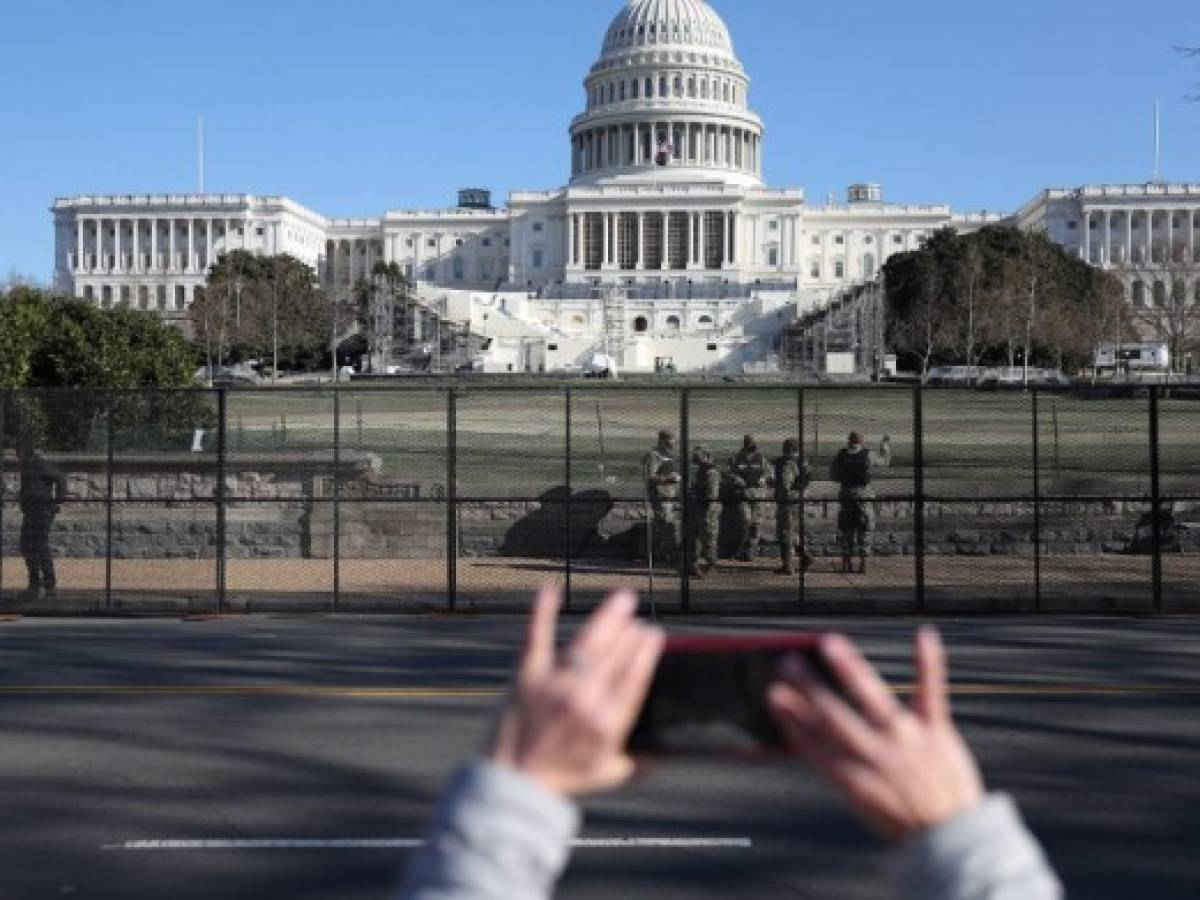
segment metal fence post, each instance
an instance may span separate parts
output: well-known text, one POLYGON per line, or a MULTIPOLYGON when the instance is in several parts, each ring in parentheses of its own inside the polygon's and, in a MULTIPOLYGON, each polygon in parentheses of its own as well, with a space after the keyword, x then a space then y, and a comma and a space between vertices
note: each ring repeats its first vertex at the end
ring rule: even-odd
POLYGON ((3 562, 6 549, 4 537, 5 512, 7 492, 7 481, 5 475, 5 462, 4 457, 6 441, 8 434, 9 408, 11 390, 5 389, 0 395, 0 598, 2 598, 4 589, 3 562))
POLYGON ((110 612, 113 604, 112 586, 114 511, 114 425, 113 396, 111 392, 106 392, 106 499, 105 508, 106 514, 105 581, 104 606, 110 612))
POLYGON ((690 539, 691 529, 690 490, 690 388, 682 388, 680 396, 680 450, 681 462, 680 502, 682 511, 679 555, 681 595, 681 613, 688 614, 691 610, 690 583, 691 555, 690 539))
POLYGON ((914 479, 914 566, 916 608, 919 614, 924 614, 926 609, 925 542, 924 436, 923 407, 923 387, 918 385, 914 388, 913 403, 913 428, 914 444, 913 457, 914 479))
MULTIPOLYGON (((799 524, 798 533, 800 544, 799 586, 798 602, 802 608, 806 600, 806 562, 808 548, 806 530, 806 501, 807 485, 800 491, 799 508, 799 524)), ((805 462, 805 393, 802 387, 797 393, 800 458, 802 470, 805 462)), ((786 550, 782 545, 780 549, 781 554, 785 554, 786 550)), ((776 490, 782 490, 781 486, 776 485, 776 490)))
POLYGON ((1032 438, 1033 470, 1033 535, 1034 557, 1034 611, 1039 614, 1042 610, 1041 545, 1041 495, 1040 472, 1040 437, 1039 394, 1035 387, 1032 391, 1032 438))
POLYGON ((448 609, 452 614, 457 608, 457 563, 458 559, 457 496, 457 394, 455 388, 447 388, 447 468, 446 505, 447 529, 446 542, 447 564, 447 593, 448 609))
POLYGON ((218 388, 217 456, 217 480, 214 495, 216 503, 216 570, 218 613, 225 612, 227 603, 227 507, 228 501, 226 480, 227 476, 227 394, 225 388, 218 388))
POLYGON ((1155 614, 1163 614, 1164 608, 1162 562, 1161 480, 1160 463, 1160 415, 1158 386, 1152 384, 1149 389, 1149 416, 1151 483, 1151 508, 1153 541, 1152 562, 1152 587, 1153 607, 1155 614))
POLYGON ((332 608, 335 613, 339 610, 340 602, 340 524, 341 477, 340 454, 340 390, 335 382, 333 396, 333 461, 332 496, 333 512, 332 531, 333 591, 332 608))
POLYGON ((565 554, 564 569, 565 580, 564 587, 564 607, 567 612, 571 611, 572 597, 572 558, 573 554, 572 537, 572 507, 573 487, 572 464, 572 390, 568 386, 564 391, 565 416, 564 421, 564 438, 565 442, 564 455, 565 510, 564 537, 565 554))

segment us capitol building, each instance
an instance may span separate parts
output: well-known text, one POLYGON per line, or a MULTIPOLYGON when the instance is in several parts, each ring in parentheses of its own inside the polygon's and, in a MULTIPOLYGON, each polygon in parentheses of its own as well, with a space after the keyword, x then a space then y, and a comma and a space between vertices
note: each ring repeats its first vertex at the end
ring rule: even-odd
MULTIPOLYGON (((585 77, 585 106, 569 125, 570 183, 554 190, 512 192, 506 209, 493 209, 487 190, 464 190, 453 209, 390 212, 370 219, 330 219, 287 198, 239 194, 78 196, 54 202, 56 287, 107 307, 124 303, 182 321, 210 266, 229 250, 292 255, 311 265, 329 293, 342 298, 381 261, 397 263, 414 282, 420 303, 490 341, 481 364, 487 371, 552 371, 578 367, 602 353, 623 370, 648 370, 667 359, 681 371, 736 369, 763 361, 784 325, 848 287, 872 280, 892 254, 916 249, 931 232, 947 226, 965 232, 1000 220, 1043 230, 1074 253, 1123 274, 1132 302, 1149 303, 1165 289, 1155 267, 1175 254, 1194 264, 1200 219, 1200 184, 1111 185, 1043 191, 1012 216, 953 213, 947 206, 889 204, 876 184, 851 185, 844 202, 809 205, 799 188, 773 188, 762 183, 765 126, 751 106, 751 82, 722 19, 705 0, 631 0, 608 27, 598 59, 585 77)), ((1189 294, 1200 299, 1200 275, 1193 264, 1184 276, 1189 294)))

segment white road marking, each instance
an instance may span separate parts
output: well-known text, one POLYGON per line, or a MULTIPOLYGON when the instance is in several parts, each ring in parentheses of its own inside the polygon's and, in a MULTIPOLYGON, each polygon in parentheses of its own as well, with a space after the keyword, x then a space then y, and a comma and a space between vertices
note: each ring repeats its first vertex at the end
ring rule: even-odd
MULTIPOLYGON (((424 846, 425 840, 406 838, 374 838, 308 839, 281 838, 277 839, 165 839, 133 840, 102 846, 104 850, 129 851, 295 850, 400 849, 416 849, 424 846)), ((614 837, 577 839, 571 843, 575 849, 753 849, 753 839, 742 837, 689 838, 668 837, 614 837)))

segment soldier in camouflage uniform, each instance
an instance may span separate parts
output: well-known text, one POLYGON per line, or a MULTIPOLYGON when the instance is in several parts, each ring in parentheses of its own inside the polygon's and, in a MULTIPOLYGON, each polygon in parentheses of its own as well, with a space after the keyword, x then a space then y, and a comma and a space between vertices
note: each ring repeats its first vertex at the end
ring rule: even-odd
POLYGON ((67 492, 66 479, 58 467, 37 452, 31 439, 23 435, 18 445, 20 479, 19 494, 19 505, 22 515, 19 545, 28 573, 28 586, 20 598, 24 602, 35 601, 43 590, 46 599, 54 600, 56 592, 56 575, 53 557, 49 542, 52 525, 67 492))
POLYGON ((849 434, 847 447, 839 451, 831 466, 831 480, 839 484, 839 505, 838 528, 843 549, 842 572, 852 572, 852 558, 857 555, 859 562, 858 572, 865 575, 870 551, 870 539, 874 529, 873 501, 875 496, 871 483, 872 469, 890 464, 890 438, 884 436, 878 459, 864 446, 862 437, 856 432, 849 434))
POLYGON ((666 429, 659 433, 657 446, 644 459, 644 473, 648 502, 651 512, 652 539, 656 554, 667 563, 673 563, 678 559, 680 547, 678 508, 679 484, 681 480, 680 469, 676 455, 674 434, 666 429))
POLYGON ((738 558, 744 561, 752 561, 757 557, 760 547, 761 535, 766 503, 772 498, 768 482, 767 461, 758 448, 752 435, 745 435, 742 449, 732 456, 729 463, 729 474, 734 490, 741 528, 738 558))
MULTIPOLYGON (((783 455, 774 461, 773 483, 776 506, 776 530, 782 558, 782 566, 776 573, 780 575, 795 575, 795 557, 799 535, 800 503, 811 480, 811 468, 808 462, 800 457, 800 443, 794 439, 789 439, 783 444, 783 455)), ((804 571, 810 567, 812 560, 805 547, 801 563, 804 571)))
POLYGON ((720 498, 721 476, 710 452, 703 448, 697 448, 693 455, 693 462, 697 468, 695 479, 690 486, 691 492, 689 526, 692 532, 692 556, 690 574, 701 579, 717 565, 720 525, 722 506, 720 498), (702 562, 707 566, 703 572, 699 566, 702 562))

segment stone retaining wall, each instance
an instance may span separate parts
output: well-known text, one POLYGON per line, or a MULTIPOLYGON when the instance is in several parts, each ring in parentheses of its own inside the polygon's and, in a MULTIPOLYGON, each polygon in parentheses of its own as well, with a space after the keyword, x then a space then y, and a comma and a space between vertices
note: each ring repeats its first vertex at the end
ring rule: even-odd
MULTIPOLYGON (((231 558, 329 558, 334 554, 333 461, 329 454, 232 455, 226 462, 226 554, 231 558)), ((465 556, 561 557, 569 549, 578 557, 633 557, 645 552, 645 505, 639 500, 615 500, 602 490, 573 494, 568 523, 565 488, 549 490, 540 503, 484 502, 459 506, 457 523, 460 551, 465 556)), ((114 501, 111 551, 115 559, 212 558, 217 547, 215 459, 175 454, 114 460, 112 494, 114 501)), ((345 558, 431 559, 444 556, 448 540, 443 486, 422 486, 380 478, 380 458, 370 453, 347 452, 339 461, 340 551, 345 558)), ((925 505, 926 551, 929 555, 1033 555, 1033 502, 979 500, 952 504, 930 502, 925 505)), ((1126 553, 1134 543, 1136 524, 1149 508, 1144 502, 1084 501, 1041 505, 1043 551, 1050 554, 1126 553)), ((70 501, 58 519, 51 540, 60 557, 103 557, 110 548, 105 500, 108 490, 107 461, 102 457, 55 457, 68 476, 70 501)), ((912 501, 883 499, 875 503, 877 525, 871 544, 876 555, 912 555, 915 551, 912 501)), ((810 550, 818 555, 838 555, 836 500, 821 495, 805 503, 805 530, 810 550)), ((6 498, 2 533, 5 555, 16 554, 19 525, 15 460, 7 457, 2 475, 6 498)), ((1176 505, 1182 550, 1200 552, 1200 513, 1176 505)), ((727 510, 722 531, 723 551, 731 553, 739 528, 734 510, 727 510)), ((775 544, 774 505, 766 503, 762 535, 769 552, 775 544)))

